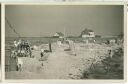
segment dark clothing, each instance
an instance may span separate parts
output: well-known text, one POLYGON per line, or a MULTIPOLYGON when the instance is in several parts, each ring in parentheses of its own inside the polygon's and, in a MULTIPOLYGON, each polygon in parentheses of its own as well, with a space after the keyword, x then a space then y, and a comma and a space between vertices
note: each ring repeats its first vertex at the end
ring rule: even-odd
POLYGON ((44 54, 45 53, 41 52, 41 57, 45 56, 44 55, 44 54))

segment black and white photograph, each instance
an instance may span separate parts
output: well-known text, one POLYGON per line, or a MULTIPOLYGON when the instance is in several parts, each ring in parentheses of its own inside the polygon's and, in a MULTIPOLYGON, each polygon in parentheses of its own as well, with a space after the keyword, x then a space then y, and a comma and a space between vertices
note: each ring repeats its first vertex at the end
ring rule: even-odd
POLYGON ((2 76, 1 71, 1 2, 0 5, 0 82, 1 80, 1 74, 2 76))
POLYGON ((26 5, 10 4, 12 5, 7 4, 5 7, 5 79, 52 79, 75 80, 86 80, 95 79, 97 80, 102 79, 123 80, 124 78, 124 19, 124 5, 26 5))

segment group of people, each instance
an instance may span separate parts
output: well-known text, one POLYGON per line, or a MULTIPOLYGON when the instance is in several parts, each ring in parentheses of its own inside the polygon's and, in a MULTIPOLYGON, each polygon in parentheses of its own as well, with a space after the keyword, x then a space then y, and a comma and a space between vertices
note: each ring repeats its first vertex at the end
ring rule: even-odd
POLYGON ((20 40, 18 41, 14 41, 14 50, 18 52, 17 53, 21 56, 25 56, 30 55, 30 58, 32 53, 31 50, 30 45, 28 41, 20 40))
POLYGON ((20 39, 21 40, 16 41, 15 39, 14 43, 13 48, 11 51, 11 59, 15 59, 16 63, 17 71, 21 71, 22 69, 23 61, 21 57, 23 57, 29 55, 30 55, 31 58, 31 52, 32 54, 29 42, 25 41, 20 39))

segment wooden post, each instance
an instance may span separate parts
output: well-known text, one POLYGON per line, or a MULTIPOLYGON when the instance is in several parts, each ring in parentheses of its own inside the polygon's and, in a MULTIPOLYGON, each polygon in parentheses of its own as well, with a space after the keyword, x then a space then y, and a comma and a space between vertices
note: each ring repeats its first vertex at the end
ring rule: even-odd
POLYGON ((75 44, 73 41, 73 46, 74 50, 73 48, 73 53, 76 57, 76 53, 75 44))
POLYGON ((51 43, 50 41, 49 44, 49 51, 52 52, 51 43))

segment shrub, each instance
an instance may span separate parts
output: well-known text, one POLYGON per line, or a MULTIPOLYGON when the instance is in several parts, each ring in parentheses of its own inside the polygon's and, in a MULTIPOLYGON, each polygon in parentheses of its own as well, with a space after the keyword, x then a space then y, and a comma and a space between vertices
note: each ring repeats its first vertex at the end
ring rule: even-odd
POLYGON ((91 67, 86 71, 83 72, 83 76, 80 78, 85 79, 123 79, 123 69, 124 71, 123 67, 124 63, 123 65, 123 49, 121 48, 119 48, 113 51, 114 53, 112 57, 108 56, 104 59, 102 60, 100 64, 96 64, 92 65, 96 67, 92 68, 91 67))

